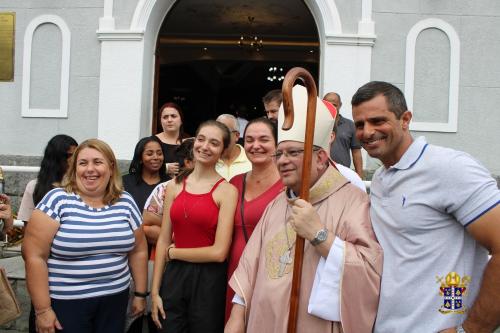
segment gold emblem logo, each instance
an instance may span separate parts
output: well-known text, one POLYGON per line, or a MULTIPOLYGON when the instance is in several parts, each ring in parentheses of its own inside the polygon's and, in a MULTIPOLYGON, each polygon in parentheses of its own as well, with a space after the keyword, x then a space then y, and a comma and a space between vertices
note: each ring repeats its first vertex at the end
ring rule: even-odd
POLYGON ((463 302, 465 297, 468 291, 467 287, 471 280, 470 276, 464 275, 462 278, 457 272, 450 272, 444 277, 436 276, 437 283, 440 283, 439 293, 443 298, 443 304, 439 310, 440 313, 447 314, 454 313, 461 314, 465 313, 467 309, 463 302))

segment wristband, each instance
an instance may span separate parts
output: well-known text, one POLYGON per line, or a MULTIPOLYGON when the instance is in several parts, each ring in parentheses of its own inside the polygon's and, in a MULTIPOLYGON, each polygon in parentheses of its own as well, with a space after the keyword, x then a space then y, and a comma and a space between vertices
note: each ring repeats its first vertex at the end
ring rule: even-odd
POLYGON ((147 292, 142 293, 140 292, 134 291, 134 296, 142 298, 145 298, 151 293, 147 292))

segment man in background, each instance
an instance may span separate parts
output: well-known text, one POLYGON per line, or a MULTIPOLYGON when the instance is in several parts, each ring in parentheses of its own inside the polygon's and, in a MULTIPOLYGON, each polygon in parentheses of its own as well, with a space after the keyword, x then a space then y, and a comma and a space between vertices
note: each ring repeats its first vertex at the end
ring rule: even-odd
POLYGON ((363 179, 363 165, 361 151, 361 146, 355 135, 355 130, 354 123, 349 119, 342 117, 340 113, 340 110, 342 103, 340 96, 335 92, 330 92, 325 95, 323 99, 334 105, 337 110, 338 114, 336 121, 336 131, 334 140, 330 148, 330 157, 336 162, 349 168, 351 165, 351 152, 352 154, 352 160, 356 173, 363 179))
POLYGON ((230 140, 230 144, 224 152, 220 160, 217 162, 216 167, 217 172, 228 181, 233 177, 239 174, 250 171, 252 167, 251 163, 248 159, 242 146, 237 143, 240 135, 238 119, 230 114, 222 114, 215 120, 226 125, 231 133, 230 140))
POLYGON ((274 124, 277 124, 278 118, 278 114, 279 108, 282 102, 282 92, 280 89, 276 89, 268 92, 262 99, 264 106, 267 118, 271 120, 274 124))

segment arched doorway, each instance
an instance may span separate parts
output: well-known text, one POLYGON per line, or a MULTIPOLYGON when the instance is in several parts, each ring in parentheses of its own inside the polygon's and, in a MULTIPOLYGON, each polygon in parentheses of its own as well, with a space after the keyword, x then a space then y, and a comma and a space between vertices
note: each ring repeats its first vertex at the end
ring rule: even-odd
MULTIPOLYGON (((156 132, 156 116, 157 105, 153 105, 158 99, 153 97, 154 91, 155 64, 161 65, 156 59, 155 51, 161 28, 168 14, 175 4, 193 0, 138 0, 128 30, 115 29, 112 14, 113 0, 105 0, 105 15, 102 19, 97 35, 101 45, 98 116, 98 137, 111 144, 118 158, 131 159, 131 149, 140 137, 156 132)), ((336 5, 336 0, 303 0, 309 11, 302 11, 300 15, 312 15, 319 37, 319 61, 317 78, 319 95, 329 91, 337 91, 342 95, 344 100, 349 100, 358 87, 371 79, 372 49, 376 39, 374 32, 374 23, 371 19, 371 0, 362 0, 360 11, 360 19, 357 33, 344 33, 341 17, 336 5)), ((278 15, 287 18, 293 17, 289 6, 299 0, 283 1, 286 6, 278 15)), ((345 104, 342 111, 346 115, 350 113, 350 106, 345 104)), ((223 1, 235 6, 242 0, 223 1)), ((291 31, 295 26, 292 22, 285 26, 291 31)), ((235 36, 243 33, 233 28, 235 36)), ((198 0, 199 5, 203 5, 206 1, 198 0)), ((258 13, 266 13, 267 7, 258 13)), ((264 4, 270 4, 272 0, 268 0, 264 4)), ((250 7, 254 9, 254 1, 250 7)), ((256 90, 252 86, 249 91, 256 90)))
POLYGON ((216 0, 208 2, 200 0, 179 0, 171 7, 162 23, 157 39, 152 126, 153 133, 160 131, 157 111, 159 106, 168 101, 174 101, 183 107, 186 120, 186 130, 192 135, 200 121, 213 118, 222 113, 233 113, 236 109, 245 110, 249 119, 263 115, 262 96, 269 90, 281 88, 281 77, 290 68, 300 66, 310 70, 318 84, 320 52, 319 34, 314 19, 309 10, 302 0, 291 0, 286 2, 275 0, 256 0, 250 4, 242 0, 216 0))

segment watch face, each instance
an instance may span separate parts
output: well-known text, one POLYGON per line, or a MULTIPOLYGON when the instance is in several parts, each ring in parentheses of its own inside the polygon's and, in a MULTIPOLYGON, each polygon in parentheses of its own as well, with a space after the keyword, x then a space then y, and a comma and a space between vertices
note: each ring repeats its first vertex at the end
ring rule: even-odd
POLYGON ((318 241, 322 242, 326 240, 328 235, 328 233, 326 229, 323 229, 318 232, 317 237, 318 241))
POLYGON ((323 242, 327 239, 328 235, 328 230, 325 228, 318 231, 315 238, 312 241, 311 239, 311 244, 315 246, 323 242))

